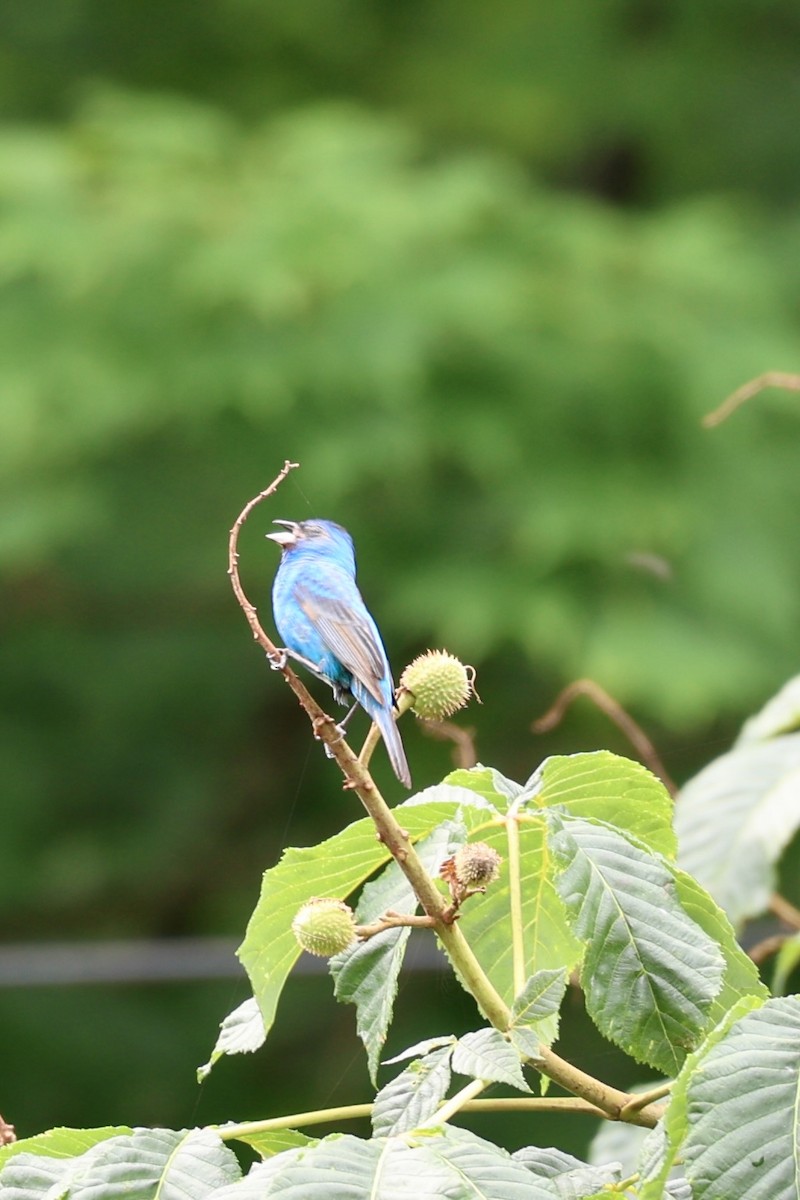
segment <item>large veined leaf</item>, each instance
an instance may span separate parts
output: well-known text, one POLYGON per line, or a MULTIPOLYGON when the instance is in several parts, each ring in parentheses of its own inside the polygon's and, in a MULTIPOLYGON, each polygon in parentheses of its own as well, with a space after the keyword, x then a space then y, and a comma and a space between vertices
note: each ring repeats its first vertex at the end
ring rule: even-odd
POLYGON ((460 1038, 434 1039, 428 1052, 418 1058, 377 1094, 373 1114, 373 1130, 376 1136, 396 1134, 430 1124, 448 1089, 452 1071, 488 1082, 501 1082, 528 1093, 530 1089, 522 1073, 519 1055, 505 1037, 496 1029, 490 1027, 466 1034, 460 1038))
POLYGON ((129 1127, 101 1127, 91 1129, 55 1128, 29 1138, 23 1139, 0 1146, 0 1168, 12 1157, 22 1153, 40 1155, 54 1159, 75 1157, 82 1154, 96 1144, 114 1136, 133 1133, 129 1127))
POLYGON ((484 798, 494 807, 505 807, 507 803, 514 800, 524 792, 523 786, 504 776, 494 768, 478 765, 468 769, 461 768, 449 774, 444 781, 448 784, 461 786, 484 798))
POLYGON ((562 969, 539 971, 528 979, 523 989, 514 999, 511 1009, 511 1026, 535 1026, 558 1011, 567 987, 566 972, 562 969))
POLYGON ((453 1049, 452 1063, 453 1071, 486 1081, 503 1082, 528 1093, 530 1089, 522 1073, 519 1055, 499 1031, 491 1027, 468 1033, 459 1039, 453 1049))
POLYGON ((366 818, 349 826, 338 834, 316 846, 300 849, 290 848, 285 851, 279 863, 265 872, 259 900, 249 922, 244 941, 237 954, 248 972, 266 1031, 271 1028, 280 994, 290 971, 302 952, 291 930, 292 921, 298 909, 312 896, 326 896, 343 899, 368 878, 387 857, 387 851, 376 840, 373 822, 366 818))
POLYGON ((711 1005, 722 985, 726 962, 717 944, 689 917, 676 898, 674 880, 668 864, 604 825, 553 814, 551 850, 561 868, 556 885, 571 915, 576 935, 587 943, 581 974, 588 1011, 602 1033, 636 1058, 670 1074, 677 1072, 687 1051, 696 1045, 708 1023, 711 1005))
POLYGON ((439 1048, 412 1062, 376 1095, 372 1116, 372 1125, 375 1136, 388 1136, 426 1125, 433 1116, 447 1092, 451 1078, 452 1044, 439 1048))
POLYGON ((104 1139, 77 1157, 57 1158, 23 1152, 10 1159, 0 1173, 0 1193, 12 1200, 41 1200, 68 1195, 71 1200, 152 1200, 201 1200, 240 1178, 240 1170, 236 1157, 213 1130, 176 1131, 152 1129, 104 1139))
POLYGON ((722 987, 715 997, 708 1013, 708 1028, 715 1026, 740 999, 746 996, 753 996, 762 1000, 767 998, 769 991, 760 979, 756 966, 737 942, 734 931, 725 913, 693 877, 670 865, 674 880, 677 898, 687 915, 717 943, 726 963, 722 987))
POLYGON ((701 1045, 687 1057, 680 1073, 673 1086, 666 1113, 655 1129, 650 1131, 641 1141, 638 1168, 641 1179, 640 1200, 662 1200, 666 1183, 680 1157, 689 1127, 687 1107, 687 1093, 693 1079, 703 1066, 705 1059, 716 1045, 722 1041, 735 1023, 763 1002, 759 997, 743 997, 707 1035, 701 1045))
POLYGON ((505 1151, 464 1130, 448 1126, 401 1138, 381 1138, 366 1142, 349 1135, 332 1135, 311 1148, 290 1151, 254 1168, 250 1175, 239 1183, 222 1189, 213 1200, 343 1200, 458 1200, 554 1200, 558 1195, 551 1180, 542 1180, 505 1151))
MULTIPOLYGON (((511 1005, 530 977, 543 970, 568 972, 579 964, 583 951, 554 883, 556 871, 548 841, 548 813, 555 811, 618 825, 648 847, 670 854, 674 847, 671 800, 662 784, 639 764, 606 752, 547 759, 522 790, 486 768, 458 772, 449 777, 464 787, 472 786, 487 802, 494 805, 495 817, 470 835, 490 844, 504 859, 499 879, 489 887, 485 896, 473 898, 463 906, 460 925, 480 963, 501 996, 511 1005)), ((542 1042, 553 1042, 557 1032, 557 1017, 544 1019, 536 1029, 542 1042)))
POLYGON ((560 808, 574 816, 602 820, 630 834, 650 848, 670 857, 675 855, 676 841, 672 826, 673 802, 663 783, 641 764, 605 751, 547 758, 525 786, 525 797, 538 805, 560 808))
POLYGON ((724 909, 734 924, 765 911, 775 884, 775 864, 800 825, 800 734, 788 734, 765 741, 747 741, 711 763, 683 788, 676 807, 675 826, 679 844, 678 860, 683 868, 698 879, 724 909))
POLYGON ((611 1194, 614 1186, 622 1177, 620 1162, 609 1162, 602 1165, 590 1165, 560 1150, 553 1148, 540 1149, 533 1147, 527 1147, 512 1154, 514 1161, 523 1163, 537 1179, 544 1181, 558 1200, 580 1200, 598 1193, 611 1194))
POLYGON ((688 1134, 683 1147, 686 1174, 696 1200, 728 1200, 732 1197, 745 1197, 749 1200, 797 1200, 800 1195, 800 997, 775 998, 735 1023, 725 1038, 707 1052, 700 1070, 689 1079, 687 1091, 688 1134))
MULTIPOLYGON (((358 943, 331 959, 330 969, 335 982, 335 995, 341 1001, 355 1004, 357 1011, 357 1031, 367 1051, 370 1076, 375 1084, 378 1064, 391 1021, 398 980, 411 927, 399 927, 385 930, 364 942, 358 943)), ((358 924, 367 924, 378 919, 388 910, 404 914, 414 913, 419 905, 411 885, 393 859, 379 877, 365 887, 356 912, 358 924)), ((435 876, 441 864, 464 840, 466 832, 460 822, 445 821, 417 845, 417 854, 428 873, 435 876)))

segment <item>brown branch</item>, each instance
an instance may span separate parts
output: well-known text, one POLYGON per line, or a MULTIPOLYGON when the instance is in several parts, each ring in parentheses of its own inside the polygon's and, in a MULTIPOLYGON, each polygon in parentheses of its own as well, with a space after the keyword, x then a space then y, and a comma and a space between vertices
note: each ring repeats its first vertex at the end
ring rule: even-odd
POLYGON ((769 906, 771 911, 785 923, 794 929, 800 930, 800 910, 783 897, 782 895, 776 892, 772 894, 769 906))
POLYGON ((630 1121, 633 1115, 654 1102, 668 1095, 674 1086, 673 1081, 669 1081, 641 1093, 636 1093, 624 1107, 620 1115, 622 1121, 630 1121))
POLYGON ((777 934, 765 938, 753 945, 747 952, 753 963, 759 966, 779 951, 785 943, 793 935, 787 934, 777 934))
POLYGON ((457 767, 468 769, 476 765, 477 757, 474 738, 475 728, 462 729, 451 721, 436 721, 428 719, 421 719, 420 724, 424 733, 431 737, 444 741, 449 740, 454 744, 454 761, 457 767))
POLYGON ((0 1147, 11 1144, 17 1140, 14 1126, 6 1122, 0 1114, 0 1147))
MULTIPOLYGON (((279 651, 264 632, 257 618, 257 610, 248 600, 241 585, 238 568, 238 538, 243 524, 255 506, 263 500, 274 494, 289 472, 300 465, 286 460, 282 469, 270 485, 247 503, 232 526, 229 537, 228 562, 228 574, 235 595, 253 632, 254 639, 260 644, 273 661, 278 661, 280 657, 279 651)), ((285 670, 284 675, 289 680, 285 670)))
POLYGON ((741 406, 762 391, 772 387, 793 391, 800 391, 800 375, 775 371, 768 371, 747 382, 730 394, 717 409, 707 414, 702 420, 703 427, 710 428, 719 425, 741 406))
POLYGON ((678 790, 659 757, 653 744, 638 724, 609 693, 592 679, 578 679, 562 690, 549 710, 541 717, 532 723, 533 732, 540 734, 550 731, 560 723, 569 704, 580 695, 586 695, 611 719, 628 739, 646 766, 660 778, 671 795, 675 796, 678 790))
POLYGON ((367 940, 387 929, 400 927, 435 928, 435 920, 428 915, 400 914, 389 909, 383 916, 373 923, 366 925, 358 925, 355 930, 357 937, 361 940, 367 940))
POLYGON ((348 781, 348 786, 356 786, 359 779, 349 768, 358 762, 354 753, 344 740, 333 717, 329 716, 313 698, 293 670, 287 665, 281 652, 264 631, 258 619, 256 607, 246 597, 240 579, 238 565, 238 538, 244 522, 258 503, 274 494, 291 470, 300 465, 286 460, 282 469, 270 485, 249 502, 240 513, 230 531, 228 558, 228 573, 235 596, 252 630, 254 639, 266 653, 274 669, 279 670, 311 720, 315 736, 329 747, 332 756, 338 762, 348 781))

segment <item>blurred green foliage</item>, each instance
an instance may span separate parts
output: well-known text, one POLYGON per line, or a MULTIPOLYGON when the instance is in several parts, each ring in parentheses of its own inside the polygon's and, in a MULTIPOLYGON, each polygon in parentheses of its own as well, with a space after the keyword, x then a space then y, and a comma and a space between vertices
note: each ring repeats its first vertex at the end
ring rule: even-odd
MULTIPOLYGON (((244 503, 270 481, 287 456, 302 462, 271 506, 259 509, 241 538, 243 583, 266 620, 275 554, 261 539, 271 516, 337 518, 355 535, 363 589, 383 631, 396 672, 426 645, 444 645, 476 665, 484 708, 472 711, 480 755, 521 779, 550 750, 625 746, 590 716, 547 741, 534 742, 529 723, 575 675, 592 675, 650 727, 679 777, 713 754, 709 748, 798 668, 797 398, 772 392, 711 433, 698 422, 733 389, 762 370, 800 368, 800 145, 793 104, 800 15, 789 3, 715 5, 617 0, 610 4, 332 3, 263 6, 249 1, 7 4, 2 11, 0 166, 0 563, 4 578, 0 656, 0 771, 5 779, 0 894, 15 936, 241 931, 260 877, 285 842, 315 842, 345 821, 336 771, 314 750, 293 700, 256 653, 224 577, 227 530, 244 503)), ((409 722, 404 736, 418 786, 448 769, 447 749, 424 741, 409 722)))

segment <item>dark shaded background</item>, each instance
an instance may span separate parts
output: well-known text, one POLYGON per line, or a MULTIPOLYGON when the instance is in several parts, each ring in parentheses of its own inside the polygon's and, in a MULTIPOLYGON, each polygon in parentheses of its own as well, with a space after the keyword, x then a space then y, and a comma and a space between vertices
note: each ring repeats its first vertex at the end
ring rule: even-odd
MULTIPOLYGON (((259 510, 242 536, 242 579, 266 620, 276 551, 261 538, 271 517, 331 516, 355 534, 365 595, 378 617, 396 670, 427 645, 444 645, 476 665, 483 705, 467 712, 482 759, 521 779, 548 753, 626 744, 584 701, 547 739, 534 739, 529 724, 572 677, 593 675, 647 727, 679 780, 727 746, 741 720, 798 668, 797 397, 773 391, 711 433, 699 419, 743 381, 768 369, 800 370, 799 14, 795 4, 661 2, 407 3, 142 0, 5 0, 0 17, 0 555, 4 581, 0 657, 0 889, 6 942, 241 935, 265 869, 286 845, 317 841, 356 815, 288 693, 255 649, 225 579, 227 528, 288 457, 302 462, 270 509, 259 510)), ((194 1124, 364 1099, 369 1090, 351 1016, 318 977, 293 980, 268 1047, 255 1058, 222 1063, 198 1091, 193 1068, 207 1058, 220 1018, 248 993, 230 982, 0 991, 0 1110, 24 1135, 55 1124, 194 1124)), ((472 1007, 445 975, 418 973, 404 983, 392 1048, 475 1021, 472 1007)), ((617 1084, 641 1075, 588 1031, 573 997, 561 1049, 617 1084)), ((487 1118, 482 1131, 512 1146, 531 1140, 579 1149, 589 1126, 498 1127, 487 1118)), ((417 784, 433 783, 449 768, 449 752, 405 722, 404 737, 417 784)), ((393 800, 398 793, 381 761, 376 769, 393 800)))

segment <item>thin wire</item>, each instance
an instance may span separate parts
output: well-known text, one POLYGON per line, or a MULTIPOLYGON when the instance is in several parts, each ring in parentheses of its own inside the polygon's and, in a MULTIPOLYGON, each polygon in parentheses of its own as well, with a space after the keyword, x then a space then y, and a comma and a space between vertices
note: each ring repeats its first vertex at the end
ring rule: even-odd
MULTIPOLYGON (((153 940, 130 940, 10 944, 0 945, 0 989, 103 985, 163 984, 231 979, 244 980, 243 969, 234 954, 240 938, 195 937, 153 940)), ((423 935, 408 969, 413 972, 444 969, 444 961, 432 941, 423 935)), ((327 962, 303 954, 292 970, 301 975, 317 975, 327 972, 327 962)))

